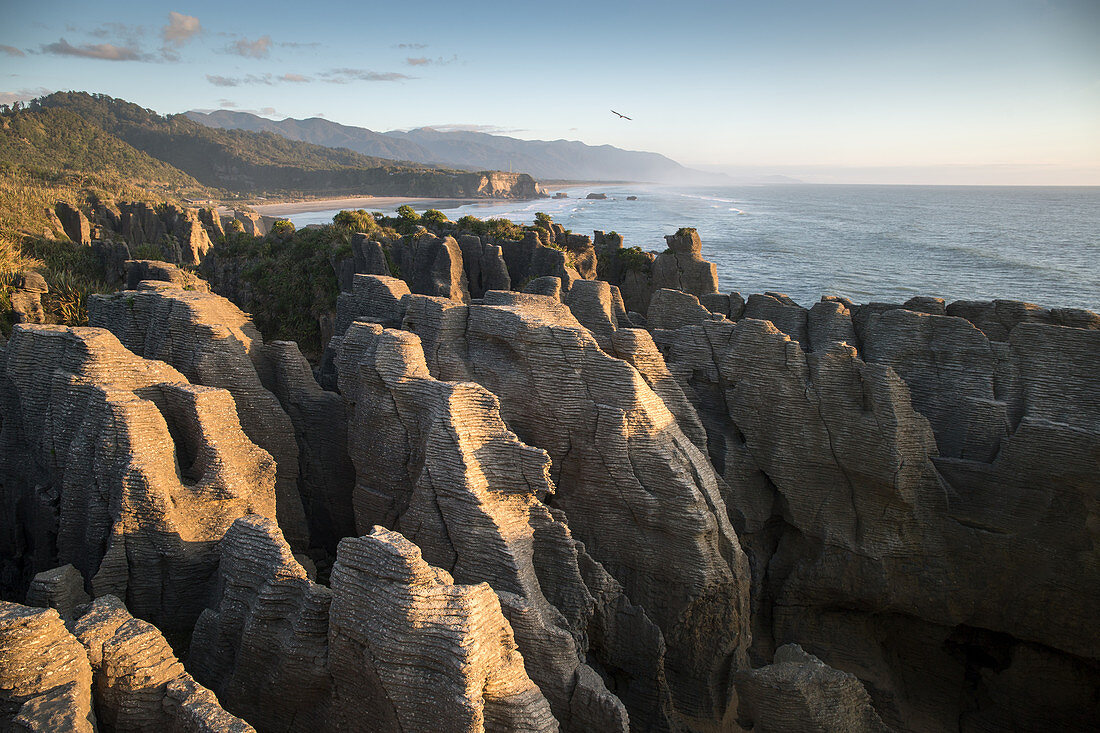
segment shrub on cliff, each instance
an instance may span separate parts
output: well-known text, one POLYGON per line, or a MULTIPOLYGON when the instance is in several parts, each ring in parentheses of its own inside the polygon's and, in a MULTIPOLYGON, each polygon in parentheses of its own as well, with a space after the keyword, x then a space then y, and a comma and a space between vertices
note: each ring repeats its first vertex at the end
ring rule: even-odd
POLYGON ((434 225, 439 226, 451 223, 448 217, 442 212, 436 209, 428 209, 420 218, 422 223, 429 226, 434 225))
POLYGON ((348 229, 354 232, 369 233, 375 229, 378 225, 375 216, 362 209, 356 210, 343 210, 336 214, 333 219, 333 225, 348 229))

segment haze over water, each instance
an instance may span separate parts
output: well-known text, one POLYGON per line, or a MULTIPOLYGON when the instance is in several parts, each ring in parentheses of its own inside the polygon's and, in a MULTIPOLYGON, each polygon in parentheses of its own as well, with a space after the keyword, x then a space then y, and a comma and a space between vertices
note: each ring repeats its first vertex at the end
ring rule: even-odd
MULTIPOLYGON (((939 296, 947 300, 1000 298, 1023 300, 1050 307, 1081 307, 1100 312, 1100 187, 994 187, 797 185, 676 188, 644 185, 569 187, 569 200, 482 202, 445 210, 452 220, 468 213, 482 218, 503 217, 529 224, 541 210, 572 231, 591 235, 592 230, 617 231, 625 237, 626 245, 659 252, 666 248, 662 237, 685 225, 697 228, 703 241, 703 256, 717 264, 721 290, 747 294, 778 289, 807 307, 825 294, 846 296, 857 302, 902 302, 915 295, 939 296), (605 192, 610 200, 584 200, 589 191, 605 192)), ((297 225, 331 222, 334 211, 302 213, 289 217, 297 225)))

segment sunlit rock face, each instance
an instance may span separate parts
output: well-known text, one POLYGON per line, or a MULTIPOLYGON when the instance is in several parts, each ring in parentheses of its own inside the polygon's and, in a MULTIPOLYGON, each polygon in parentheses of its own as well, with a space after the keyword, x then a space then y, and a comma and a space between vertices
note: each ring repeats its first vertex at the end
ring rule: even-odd
POLYGON ((1044 309, 947 305, 928 299, 862 306, 831 298, 812 307, 804 319, 770 295, 775 322, 749 317, 767 310, 753 295, 741 321, 708 321, 652 334, 706 429, 710 459, 724 478, 726 506, 751 561, 754 585, 754 661, 766 663, 777 645, 795 641, 828 664, 861 677, 887 723, 905 729, 955 727, 961 716, 976 726, 1028 727, 1049 719, 1076 728, 1096 713, 1100 640, 1089 610, 1100 600, 1100 558, 1086 549, 1097 545, 1097 462, 1100 457, 1100 335, 1089 318, 1074 317, 1075 326, 1057 325, 1044 309), (1023 681, 1026 669, 1043 670, 1044 683, 1030 689, 1023 681), (970 690, 973 697, 960 701, 959 690, 970 690))
MULTIPOLYGON (((672 413, 633 366, 608 354, 561 302, 544 296, 489 291, 481 304, 465 305, 452 300, 414 296, 403 297, 402 327, 420 336, 428 373, 437 379, 479 382, 498 398, 503 421, 524 443, 544 449, 551 459, 550 474, 558 491, 547 502, 565 514, 571 531, 661 629, 667 645, 665 670, 677 712, 689 718, 722 719, 732 692, 730 670, 743 663, 748 643, 748 568, 723 506, 719 479, 698 447, 684 434, 672 413)), ((361 320, 386 317, 393 323, 397 315, 392 308, 377 317, 365 309, 354 316, 361 320)))
POLYGON ((254 516, 240 519, 225 536, 215 606, 204 612, 195 629, 189 664, 230 710, 241 713, 261 730, 307 731, 412 730, 480 731, 485 730, 555 731, 559 729, 545 697, 528 676, 496 593, 486 584, 457 585, 448 572, 425 563, 417 547, 397 533, 377 527, 367 536, 341 540, 332 572, 331 590, 310 581, 272 520, 254 516))
POLYGON ((2 538, 7 592, 20 598, 36 572, 69 563, 79 570, 88 589, 96 596, 110 592, 124 599, 134 614, 170 633, 188 633, 201 608, 217 566, 217 542, 236 518, 250 513, 275 516, 275 467, 270 455, 252 443, 241 428, 232 397, 224 390, 189 384, 182 374, 163 362, 140 358, 124 348, 117 338, 104 329, 49 326, 18 326, 5 349, 0 393, 3 421, 0 437, 0 471, 5 518, 2 538))

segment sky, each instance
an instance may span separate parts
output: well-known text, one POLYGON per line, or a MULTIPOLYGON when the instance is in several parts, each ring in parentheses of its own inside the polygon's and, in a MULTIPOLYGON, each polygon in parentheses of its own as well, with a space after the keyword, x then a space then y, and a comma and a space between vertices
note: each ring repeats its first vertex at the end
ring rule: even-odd
POLYGON ((1100 0, 875 0, 727 2, 617 2, 357 2, 75 2, 0 0, 0 104, 59 90, 81 90, 118 96, 164 114, 221 108, 252 111, 275 119, 317 117, 381 131, 425 126, 480 130, 529 139, 565 139, 659 152, 689 166, 746 174, 781 174, 816 182, 1100 185, 1100 0))

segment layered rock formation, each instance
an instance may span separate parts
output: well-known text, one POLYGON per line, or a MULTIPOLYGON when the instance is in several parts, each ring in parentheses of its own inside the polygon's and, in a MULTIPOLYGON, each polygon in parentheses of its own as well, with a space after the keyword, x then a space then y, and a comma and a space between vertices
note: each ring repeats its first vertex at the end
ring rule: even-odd
POLYGON ((402 536, 378 527, 369 536, 341 540, 330 590, 310 582, 271 520, 250 516, 235 523, 223 543, 217 608, 203 612, 192 640, 191 663, 198 676, 212 685, 229 709, 240 710, 263 730, 316 731, 397 730, 502 730, 541 731, 558 730, 545 698, 528 677, 495 593, 488 585, 456 585, 446 571, 427 565, 418 548, 402 536))
MULTIPOLYGON (((523 445, 501 420, 495 397, 477 384, 440 382, 429 375, 418 337, 410 333, 354 322, 342 339, 339 362, 340 388, 351 407, 350 448, 357 471, 355 510, 360 534, 375 524, 385 524, 417 544, 428 562, 448 570, 460 583, 486 582, 498 593, 503 611, 511 624, 528 672, 546 696, 560 725, 566 730, 626 730, 627 712, 585 659, 596 659, 605 679, 628 674, 633 680, 618 691, 631 707, 635 730, 668 729, 667 689, 663 685, 660 634, 638 609, 632 618, 621 617, 612 581, 601 577, 603 569, 590 560, 590 572, 602 594, 598 606, 579 565, 584 548, 572 540, 568 527, 541 502, 554 492, 546 452, 523 445), (601 648, 589 648, 589 628, 614 629, 603 636, 601 648), (639 665, 636 650, 647 638, 654 645, 641 653, 650 659, 648 667, 639 665), (629 653, 635 656, 629 673, 620 666, 629 653)), ((430 299, 413 297, 410 309, 430 299)))
MULTIPOLYGON (((420 335, 429 371, 435 378, 477 381, 499 398, 502 418, 523 441, 546 450, 552 460, 551 475, 558 489, 550 503, 564 511, 572 530, 594 557, 622 584, 632 602, 644 608, 662 630, 667 644, 666 669, 676 709, 687 718, 721 719, 729 699, 731 668, 742 662, 747 642, 747 568, 736 538, 728 523, 717 478, 701 451, 684 434, 666 406, 631 365, 607 355, 564 305, 549 298, 491 291, 481 305, 409 296, 396 303, 407 305, 402 325, 420 335)), ((397 320, 392 298, 379 319, 397 320)), ((375 320, 370 312, 359 312, 359 319, 375 320)))
POLYGON ((306 550, 312 532, 315 544, 334 552, 337 541, 353 531, 349 500, 353 472, 346 453, 344 408, 339 396, 320 390, 305 359, 292 342, 264 343, 248 316, 224 298, 203 292, 185 290, 159 283, 140 283, 137 290, 93 298, 89 308, 91 323, 112 329, 133 352, 174 365, 194 383, 225 388, 234 398, 241 424, 248 436, 275 459, 277 466, 276 496, 281 528, 295 549, 306 550))
POLYGON ((223 390, 192 385, 170 365, 133 356, 109 331, 93 328, 17 326, 3 353, 0 396, 0 494, 7 519, 0 537, 5 596, 21 597, 35 572, 71 562, 93 594, 113 593, 124 598, 135 613, 171 633, 187 633, 199 613, 217 563, 216 544, 233 520, 247 513, 275 514, 274 465, 269 455, 250 442, 241 429, 231 395, 223 390))
MULTIPOLYGON (((120 240, 132 248, 143 246, 157 248, 168 262, 190 265, 199 264, 213 245, 206 223, 217 217, 208 210, 181 207, 168 203, 155 206, 145 202, 121 202, 116 205, 108 202, 97 202, 92 205, 91 216, 94 227, 91 233, 93 240, 120 240)), ((70 223, 65 232, 72 238, 77 231, 83 236, 83 225, 70 223), (72 234, 69 227, 76 227, 72 234)))
POLYGON ((97 730, 91 699, 92 673, 84 648, 67 630, 56 610, 32 608, 0 600, 0 729, 15 731, 55 731, 69 733, 92 733, 97 730))
POLYGON ((675 375, 706 425, 710 457, 727 481, 726 505, 753 564, 755 658, 769 659, 771 645, 796 641, 823 661, 862 678, 888 724, 905 729, 999 726, 1030 727, 1047 718, 1074 729, 1095 713, 1100 679, 1090 668, 1100 651, 1087 609, 1100 592, 1100 566, 1090 548, 1098 539, 1087 518, 1099 490, 1093 467, 1100 449, 1095 361, 1100 357, 1100 331, 1023 321, 997 342, 932 302, 857 307, 834 299, 805 310, 772 295, 750 298, 742 321, 709 321, 653 333, 675 375), (1058 695, 1021 687, 1022 664, 1043 669, 1058 695), (958 690, 970 688, 973 699, 959 699, 958 690), (778 323, 750 318, 768 312, 778 323))

